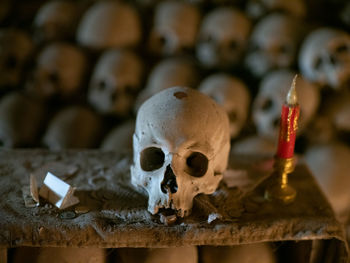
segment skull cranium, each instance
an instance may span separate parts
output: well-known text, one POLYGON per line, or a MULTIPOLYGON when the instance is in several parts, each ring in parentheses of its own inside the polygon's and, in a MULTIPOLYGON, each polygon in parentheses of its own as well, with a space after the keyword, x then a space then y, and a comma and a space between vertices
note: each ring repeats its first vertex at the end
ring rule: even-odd
POLYGON ((135 132, 133 137, 134 151, 134 163, 131 167, 131 181, 133 185, 146 191, 149 197, 148 204, 148 211, 153 214, 157 213, 160 208, 169 208, 175 210, 178 216, 182 217, 190 213, 194 197, 200 193, 211 194, 216 190, 226 168, 230 146, 229 123, 226 112, 211 99, 198 91, 189 88, 173 87, 158 93, 145 102, 138 111, 135 132))
POLYGON ((141 26, 139 16, 135 9, 127 4, 117 1, 98 1, 86 11, 78 27, 77 36, 77 42, 81 45, 89 48, 92 50, 100 50, 108 48, 117 48, 132 47, 137 45, 141 39, 141 26))

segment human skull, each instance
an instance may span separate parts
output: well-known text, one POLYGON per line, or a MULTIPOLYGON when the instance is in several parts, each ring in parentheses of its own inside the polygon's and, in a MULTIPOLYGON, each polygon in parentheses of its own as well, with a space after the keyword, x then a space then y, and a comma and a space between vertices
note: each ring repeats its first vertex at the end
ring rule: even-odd
MULTIPOLYGON (((253 104, 252 117, 257 129, 258 134, 261 136, 266 136, 272 138, 277 138, 279 129, 279 124, 282 106, 285 101, 286 96, 291 85, 295 73, 287 70, 280 70, 278 71, 273 71, 264 77, 261 82, 258 93, 253 104)), ((298 101, 300 105, 300 109, 299 134, 304 129, 317 111, 320 99, 319 88, 300 77, 299 77, 296 84, 296 88, 298 96, 298 101)))
POLYGON ((79 48, 68 43, 63 43, 55 42, 45 47, 40 53, 36 59, 36 67, 35 67, 31 77, 27 83, 27 89, 42 97, 50 97, 57 95, 64 97, 70 97, 77 93, 81 86, 84 79, 87 68, 86 65, 86 58, 83 52, 79 48))
POLYGON ((134 108, 135 108, 136 112, 143 102, 158 92, 170 87, 179 86, 183 86, 196 87, 198 79, 198 73, 197 69, 192 61, 184 58, 168 58, 160 62, 154 67, 149 75, 145 88, 140 92, 136 100, 134 108))
POLYGON ((135 122, 134 120, 130 120, 112 129, 102 141, 100 149, 107 151, 125 151, 132 150, 132 139, 135 128, 135 122))
POLYGON ((154 215, 162 208, 174 210, 178 216, 184 217, 190 213, 194 197, 200 193, 209 194, 213 193, 221 180, 227 165, 230 146, 229 121, 226 112, 210 98, 198 91, 189 88, 179 87, 173 87, 158 93, 145 102, 138 111, 135 132, 133 137, 134 157, 134 162, 131 168, 131 181, 134 186, 145 190, 148 194, 148 211, 154 215))
POLYGON ((202 81, 198 89, 209 96, 225 109, 228 114, 230 122, 230 132, 231 138, 237 137, 245 124, 247 119, 250 106, 250 95, 247 86, 240 80, 232 76, 221 73, 213 74, 202 81))
POLYGON ((257 77, 261 77, 271 70, 282 68, 288 68, 293 65, 296 61, 299 45, 304 35, 303 32, 304 31, 303 26, 299 21, 292 17, 281 14, 272 14, 259 21, 259 22, 253 29, 250 39, 250 47, 247 55, 245 59, 245 63, 247 67, 251 72, 251 73, 257 77))
POLYGON ((304 0, 295 0, 291 1, 285 0, 248 0, 246 6, 246 13, 251 17, 256 20, 261 18, 269 13, 276 12, 281 12, 298 17, 304 17, 306 14, 306 6, 304 0))
POLYGON ((33 35, 36 41, 41 42, 51 41, 56 40, 64 40, 73 37, 79 17, 78 5, 74 2, 63 0, 53 0, 45 3, 38 11, 34 19, 33 25, 34 27, 34 33, 33 35))
POLYGON ((130 111, 133 105, 136 95, 142 84, 143 66, 140 58, 130 51, 114 50, 108 50, 102 54, 97 63, 91 78, 88 94, 88 101, 98 112, 105 114, 112 114, 120 116, 126 116, 130 111))
POLYGON ((196 48, 196 54, 197 58, 203 66, 210 68, 217 67, 226 68, 239 63, 245 50, 250 32, 251 28, 251 21, 241 12, 233 8, 223 7, 218 7, 206 15, 202 21, 199 33, 199 39, 196 48))
POLYGON ((50 122, 43 138, 43 144, 47 146, 51 150, 59 150, 73 148, 90 148, 95 146, 100 135, 102 124, 101 119, 95 113, 88 109, 78 106, 70 106, 58 112, 50 122))
POLYGON ((0 102, 0 147, 12 148, 19 147, 34 146, 45 118, 45 106, 39 101, 28 97, 16 92, 5 95, 0 102))
POLYGON ((171 55, 191 50, 194 46, 200 21, 200 14, 198 8, 195 6, 185 2, 175 1, 165 1, 159 3, 156 7, 153 27, 150 34, 150 50, 155 53, 166 55, 171 55))
POLYGON ((8 29, 4 28, 0 30, 0 90, 4 87, 13 87, 18 85, 22 79, 23 69, 30 58, 33 52, 34 46, 29 36, 23 31, 19 29, 8 29))
POLYGON ((141 25, 139 15, 134 8, 125 3, 118 1, 97 1, 94 5, 89 8, 84 15, 78 27, 77 34, 77 42, 81 45, 89 48, 93 50, 100 50, 108 48, 120 48, 137 46, 141 39, 141 25))
POLYGON ((350 177, 349 179, 350 169, 349 163, 350 157, 350 148, 344 144, 337 142, 333 142, 331 143, 315 145, 307 150, 305 154, 305 160, 316 179, 327 197, 339 219, 344 222, 348 217, 350 209, 350 197, 349 193, 350 183, 350 177))
POLYGON ((310 33, 303 42, 299 55, 299 67, 304 77, 313 82, 315 82, 323 86, 329 86, 335 89, 340 89, 348 86, 350 82, 350 34, 342 30, 330 28, 321 28, 310 33))

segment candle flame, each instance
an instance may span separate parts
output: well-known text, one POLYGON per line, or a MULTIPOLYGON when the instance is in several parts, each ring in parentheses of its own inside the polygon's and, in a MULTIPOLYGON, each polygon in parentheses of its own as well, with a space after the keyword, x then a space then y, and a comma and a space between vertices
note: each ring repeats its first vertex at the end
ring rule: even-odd
POLYGON ((288 105, 294 105, 298 104, 298 100, 296 90, 296 81, 298 76, 297 73, 293 79, 291 87, 287 94, 286 101, 288 105))

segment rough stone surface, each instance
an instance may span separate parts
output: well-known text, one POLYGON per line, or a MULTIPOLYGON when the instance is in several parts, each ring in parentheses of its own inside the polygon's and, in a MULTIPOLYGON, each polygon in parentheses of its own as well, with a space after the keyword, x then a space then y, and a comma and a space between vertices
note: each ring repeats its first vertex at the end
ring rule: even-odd
MULTIPOLYGON (((53 152, 42 150, 2 150, 0 154, 0 235, 0 247, 36 246, 59 247, 85 247, 89 246, 100 247, 164 247, 194 245, 233 245, 255 243, 269 241, 293 241, 326 239, 335 241, 336 247, 333 257, 339 259, 332 262, 345 262, 347 253, 343 229, 335 219, 332 210, 306 167, 298 164, 295 171, 290 177, 291 184, 296 188, 298 193, 295 202, 288 206, 266 201, 262 198, 264 179, 270 173, 271 159, 251 156, 231 156, 230 169, 247 170, 247 183, 243 184, 244 188, 232 186, 228 187, 223 183, 215 193, 209 196, 199 196, 195 198, 192 214, 170 226, 162 224, 158 216, 152 216, 147 210, 147 197, 135 192, 129 183, 129 168, 131 161, 131 153, 117 154, 113 152, 87 151, 75 151, 53 152), (42 167, 46 167, 48 171, 56 169, 62 172, 56 176, 62 176, 70 185, 77 187, 76 194, 80 200, 79 206, 83 205, 89 207, 89 212, 80 214, 70 219, 64 219, 59 215, 63 212, 42 200, 39 207, 26 208, 22 196, 21 188, 29 183, 30 173, 38 174, 42 173, 42 167), (217 219, 208 224, 208 217, 213 214, 218 214, 217 219), (77 167, 75 174, 68 174, 72 166, 77 167), (62 164, 67 166, 67 173, 62 168, 62 164), (59 165, 60 169, 54 167, 59 165)), ((65 211, 75 211, 73 207, 65 211)))

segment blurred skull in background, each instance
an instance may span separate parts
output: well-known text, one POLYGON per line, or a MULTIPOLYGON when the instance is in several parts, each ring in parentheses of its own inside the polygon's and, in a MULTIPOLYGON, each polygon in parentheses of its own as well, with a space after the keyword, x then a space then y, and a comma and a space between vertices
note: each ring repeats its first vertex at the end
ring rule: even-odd
MULTIPOLYGON (((261 82, 258 93, 253 103, 252 113, 252 117, 257 129, 259 136, 265 136, 271 138, 278 138, 279 124, 281 113, 281 109, 292 83, 295 73, 287 70, 280 70, 278 71, 274 71, 266 75, 261 82)), ((300 105, 299 133, 301 133, 315 114, 318 108, 320 99, 319 88, 300 77, 297 80, 296 87, 298 98, 298 102, 300 105)))
POLYGON ((149 75, 145 88, 141 91, 136 100, 134 107, 135 111, 140 107, 142 103, 156 93, 170 87, 179 86, 196 87, 199 78, 199 74, 197 69, 192 61, 188 59, 184 58, 169 58, 161 61, 153 68, 149 75))
POLYGON ((238 136, 241 130, 246 123, 249 112, 250 104, 250 94, 248 89, 246 85, 239 79, 229 75, 221 73, 217 73, 219 74, 214 74, 204 79, 199 86, 199 90, 204 93, 208 95, 216 101, 220 105, 225 109, 228 114, 230 123, 230 133, 232 139, 238 136))
POLYGON ((41 50, 36 59, 36 65, 33 71, 30 79, 26 82, 27 89, 39 96, 47 98, 57 95, 64 97, 70 97, 76 94, 81 87, 87 70, 87 60, 84 53, 77 47, 68 43, 55 42, 48 45, 41 50))
POLYGON ((126 122, 117 126, 109 132, 105 138, 103 140, 101 144, 100 149, 108 151, 114 151, 118 152, 123 151, 132 150, 132 139, 135 128, 135 122, 134 120, 130 120, 126 122))
POLYGON ((136 55, 130 51, 116 50, 108 50, 103 53, 95 66, 94 71, 90 80, 90 84, 88 94, 88 100, 95 109, 101 113, 106 114, 112 114, 120 116, 127 116, 132 108, 136 95, 141 87, 143 76, 143 65, 141 59, 136 55))
POLYGON ((12 148, 34 146, 40 132, 44 124, 46 113, 46 107, 42 102, 19 93, 14 92, 8 94, 1 98, 0 103, 0 147, 12 148))
POLYGON ((257 77, 261 77, 273 69, 288 68, 294 65, 296 61, 299 46, 304 36, 304 25, 294 18, 286 15, 278 14, 272 14, 259 21, 257 25, 254 28, 251 35, 249 52, 245 59, 245 63, 248 69, 257 77))
POLYGON ((89 8, 83 16, 77 30, 77 41, 79 44, 92 50, 102 50, 108 48, 115 48, 134 47, 140 43, 142 32, 139 15, 133 7, 125 3, 117 1, 98 1, 89 8))
POLYGON ((42 140, 44 145, 48 147, 51 150, 60 150, 72 148, 81 148, 79 149, 96 147, 102 128, 102 121, 97 114, 87 108, 79 106, 70 106, 59 111, 50 122, 42 140))
POLYGON ((202 21, 199 33, 198 42, 196 46, 196 55, 198 60, 204 67, 211 68, 227 68, 233 65, 237 65, 241 60, 246 48, 251 28, 251 21, 240 11, 236 9, 227 7, 218 7, 207 14, 202 21))
POLYGON ((350 34, 342 30, 331 28, 320 28, 310 33, 303 42, 299 56, 299 65, 301 72, 305 78, 322 86, 329 86, 336 90, 346 88, 350 85, 350 34))
POLYGON ((200 20, 200 14, 198 8, 195 6, 185 2, 175 1, 163 1, 158 4, 155 11, 153 25, 150 35, 149 43, 151 52, 156 54, 169 55, 177 54, 192 50, 195 44, 200 20))
POLYGON ((259 19, 272 12, 280 12, 295 16, 296 17, 304 17, 307 11, 306 6, 304 0, 295 0, 291 1, 287 0, 248 0, 246 4, 246 13, 252 18, 256 20, 259 19))
POLYGON ((31 57, 34 50, 34 46, 29 36, 23 31, 19 29, 14 29, 2 28, 0 31, 0 90, 5 87, 13 87, 19 85, 21 81, 24 68, 29 61, 31 57))
POLYGON ((33 38, 38 42, 44 42, 56 40, 65 40, 73 37, 74 36, 79 17, 80 16, 78 8, 77 3, 75 2, 64 0, 53 0, 45 3, 38 11, 34 19, 33 25, 34 29, 33 38))

